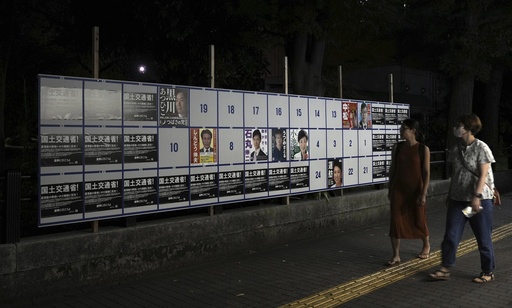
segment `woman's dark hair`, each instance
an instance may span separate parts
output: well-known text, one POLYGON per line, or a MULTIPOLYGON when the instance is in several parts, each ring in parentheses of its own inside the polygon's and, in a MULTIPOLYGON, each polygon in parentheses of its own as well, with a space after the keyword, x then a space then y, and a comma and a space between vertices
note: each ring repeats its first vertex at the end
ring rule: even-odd
POLYGON ((334 167, 338 167, 341 171, 342 169, 342 165, 341 161, 339 161, 335 160, 333 163, 333 170, 334 172, 334 167))
POLYGON ((457 120, 457 124, 462 124, 467 131, 471 131, 472 134, 475 135, 481 130, 482 126, 482 124, 478 116, 472 113, 470 114, 460 116, 457 120))
POLYGON ((404 120, 402 125, 403 125, 412 130, 414 129, 417 133, 419 130, 419 122, 413 119, 409 118, 405 120, 404 120))
POLYGON ((412 130, 415 130, 415 136, 417 141, 421 142, 425 142, 425 137, 420 131, 420 127, 419 122, 414 119, 411 118, 405 119, 402 124, 402 125, 412 130))

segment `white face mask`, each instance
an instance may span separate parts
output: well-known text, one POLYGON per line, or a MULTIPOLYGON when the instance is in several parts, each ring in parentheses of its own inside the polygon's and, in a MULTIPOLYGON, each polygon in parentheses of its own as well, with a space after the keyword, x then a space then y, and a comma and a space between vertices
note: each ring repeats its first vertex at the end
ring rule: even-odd
POLYGON ((468 131, 462 126, 458 127, 453 127, 453 133, 455 137, 460 138, 464 135, 468 133, 468 131))

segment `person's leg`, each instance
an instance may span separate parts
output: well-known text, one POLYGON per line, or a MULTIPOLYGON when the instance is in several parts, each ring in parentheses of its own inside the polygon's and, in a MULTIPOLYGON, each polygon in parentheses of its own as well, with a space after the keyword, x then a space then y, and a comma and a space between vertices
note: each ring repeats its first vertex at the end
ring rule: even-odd
POLYGON ((492 200, 488 199, 489 200, 482 200, 481 205, 483 209, 469 220, 471 227, 476 238, 480 255, 482 273, 492 273, 495 268, 495 261, 494 250, 492 241, 493 219, 493 207, 492 200))
POLYGON ((395 265, 401 262, 399 251, 400 247, 400 239, 394 237, 390 237, 393 252, 393 256, 391 259, 388 263, 390 265, 395 265))
POLYGON ((437 280, 446 280, 450 278, 450 268, 455 265, 457 249, 461 239, 467 219, 462 212, 462 209, 467 206, 467 202, 461 202, 450 200, 447 211, 446 220, 445 232, 443 241, 441 245, 442 255, 442 266, 437 271, 430 273, 430 278, 437 280))
POLYGON ((455 265, 457 249, 463 234, 464 228, 468 218, 462 213, 462 209, 467 206, 467 202, 462 202, 451 200, 447 210, 446 223, 445 232, 443 241, 441 245, 442 253, 442 266, 446 268, 450 268, 451 266, 455 265))
POLYGON ((422 238, 423 246, 422 250, 418 257, 421 259, 426 259, 429 257, 430 253, 430 245, 429 236, 427 236, 422 238))

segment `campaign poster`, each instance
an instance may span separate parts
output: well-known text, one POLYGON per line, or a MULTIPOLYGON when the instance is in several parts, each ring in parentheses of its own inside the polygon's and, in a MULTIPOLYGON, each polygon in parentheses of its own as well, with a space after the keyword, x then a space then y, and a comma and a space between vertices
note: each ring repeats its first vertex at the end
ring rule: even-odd
POLYGON ((122 134, 113 134, 105 133, 103 134, 85 134, 85 152, 84 150, 85 164, 88 165, 117 164, 122 164, 122 155, 123 151, 122 134))
POLYGON ((374 153, 378 152, 382 152, 387 150, 386 145, 386 133, 385 135, 384 131, 376 131, 379 133, 375 133, 375 130, 374 133, 372 136, 372 150, 374 153))
POLYGON ((386 178, 389 178, 389 175, 392 161, 391 156, 392 155, 388 155, 385 160, 386 162, 386 178))
POLYGON ((41 167, 68 166, 77 166, 83 164, 82 156, 83 148, 83 139, 82 134, 65 134, 64 132, 61 134, 41 134, 40 147, 40 158, 41 167))
POLYGON ((256 162, 257 161, 268 161, 268 129, 255 129, 245 129, 245 142, 244 140, 245 145, 244 156, 246 161, 256 162))
POLYGON ((357 128, 358 126, 357 119, 359 118, 357 117, 358 103, 356 102, 344 101, 342 104, 342 128, 351 129, 357 128))
POLYGON ((192 128, 190 131, 190 136, 191 140, 190 145, 190 163, 192 164, 217 163, 217 130, 213 128, 203 128, 205 129, 192 128))
POLYGON ((189 174, 176 174, 174 175, 166 175, 158 177, 159 184, 158 189, 159 203, 161 208, 167 208, 166 204, 172 204, 181 203, 189 201, 189 174))
POLYGON ((120 125, 122 118, 122 85, 118 83, 108 83, 100 81, 85 81, 84 86, 84 114, 85 124, 90 125, 120 125))
POLYGON ((245 194, 250 194, 254 193, 267 192, 268 190, 268 169, 264 168, 266 169, 261 169, 245 170, 245 194))
MULTIPOLYGON (((153 207, 150 209, 156 209, 157 201, 157 195, 158 191, 157 180, 156 176, 139 176, 130 175, 134 177, 125 177, 123 181, 123 193, 124 205, 125 211, 131 212, 139 208, 146 208, 149 206, 153 207)), ((138 175, 141 173, 137 172, 138 175)))
POLYGON ((190 175, 190 192, 192 201, 197 200, 216 198, 218 195, 218 180, 217 173, 212 172, 210 173, 206 173, 194 174, 190 175))
POLYGON ((373 167, 372 171, 373 175, 373 180, 374 182, 383 181, 385 180, 387 176, 386 165, 386 159, 383 157, 374 157, 373 163, 373 167))
POLYGON ((386 151, 392 151, 394 145, 398 142, 399 136, 400 135, 396 132, 394 131, 392 132, 387 132, 385 136, 386 140, 386 151))
POLYGON ((269 184, 269 191, 287 190, 290 186, 290 178, 289 167, 282 167, 280 168, 272 168, 268 169, 269 184))
POLYGON ((373 126, 377 125, 384 125, 386 124, 385 119, 385 109, 383 105, 377 104, 373 104, 372 108, 371 109, 371 118, 372 124, 373 126))
POLYGON ((157 95, 155 87, 147 87, 131 85, 126 85, 123 94, 123 107, 124 121, 137 122, 135 121, 148 122, 157 122, 157 95), (150 92, 152 90, 155 92, 150 92))
POLYGON ((276 128, 271 129, 272 143, 271 160, 274 162, 282 162, 287 161, 287 133, 286 129, 276 128))
MULTIPOLYGON (((122 186, 121 177, 116 177, 112 176, 111 178, 100 179, 96 180, 89 180, 84 183, 84 195, 85 209, 86 213, 102 212, 112 210, 118 210, 122 209, 122 192, 123 188, 122 186)), ((95 216, 99 214, 94 214, 91 216, 95 216)))
POLYGON ((337 158, 335 159, 330 159, 327 161, 328 179, 328 188, 341 188, 343 185, 343 162, 341 158, 337 158))
POLYGON ((40 194, 40 216, 41 222, 58 222, 60 219, 69 220, 70 218, 81 219, 83 211, 83 184, 81 181, 81 176, 72 175, 64 177, 70 181, 59 182, 58 179, 63 180, 62 176, 56 177, 41 177, 40 194), (63 218, 63 216, 68 216, 67 219, 63 218))
POLYGON ((290 187, 291 189, 298 188, 305 188, 309 187, 309 166, 297 166, 295 167, 291 167, 290 170, 290 187))
POLYGON ((402 125, 403 121, 409 118, 409 109, 405 108, 399 108, 401 107, 397 108, 397 125, 402 125))
POLYGON ((189 89, 184 88, 164 87, 160 87, 159 94, 159 124, 164 127, 177 126, 188 126, 189 104, 189 89))
POLYGON ((397 108, 393 107, 385 107, 385 117, 386 125, 397 125, 398 123, 398 121, 397 108))
POLYGON ((358 128, 363 130, 370 129, 372 128, 372 124, 371 117, 372 113, 371 112, 371 104, 367 102, 361 102, 359 103, 358 104, 358 111, 359 109, 358 118, 358 128))
POLYGON ((79 80, 65 80, 54 78, 40 78, 40 124, 52 124, 59 123, 77 125, 82 124, 83 118, 83 81, 79 80))
POLYGON ((131 134, 124 134, 124 163, 139 163, 156 162, 158 158, 158 152, 157 135, 150 133, 147 134, 143 133, 133 133, 131 134))
POLYGON ((309 134, 308 130, 302 129, 290 129, 290 150, 291 160, 302 161, 310 159, 309 146, 309 134))
POLYGON ((233 170, 231 171, 225 171, 219 172, 219 197, 235 196, 244 194, 244 170, 233 170))

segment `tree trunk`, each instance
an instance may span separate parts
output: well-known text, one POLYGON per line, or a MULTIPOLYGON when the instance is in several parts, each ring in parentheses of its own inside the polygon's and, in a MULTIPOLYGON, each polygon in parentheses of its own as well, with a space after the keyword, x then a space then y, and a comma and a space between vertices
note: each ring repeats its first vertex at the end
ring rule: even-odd
POLYGON ((452 131, 452 127, 456 124, 457 118, 462 115, 468 114, 472 112, 472 107, 474 87, 474 83, 475 77, 471 74, 465 74, 454 77, 452 83, 452 90, 450 104, 450 109, 448 121, 447 126, 447 136, 446 140, 448 149, 449 149, 456 143, 456 139, 453 135, 452 131))
POLYGON ((495 64, 492 69, 489 81, 487 82, 485 90, 485 97, 484 101, 485 107, 482 118, 483 128, 479 137, 489 145, 493 150, 499 148, 499 138, 498 134, 499 128, 499 105, 501 96, 503 81, 503 75, 505 71, 505 67, 500 64, 495 64))
POLYGON ((295 33, 291 41, 286 47, 286 53, 290 60, 290 68, 293 91, 293 93, 307 95, 322 96, 324 93, 324 87, 322 81, 322 69, 325 47, 325 40, 313 37, 313 35, 304 33, 295 33))

